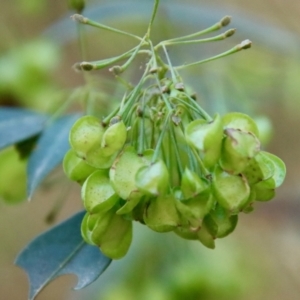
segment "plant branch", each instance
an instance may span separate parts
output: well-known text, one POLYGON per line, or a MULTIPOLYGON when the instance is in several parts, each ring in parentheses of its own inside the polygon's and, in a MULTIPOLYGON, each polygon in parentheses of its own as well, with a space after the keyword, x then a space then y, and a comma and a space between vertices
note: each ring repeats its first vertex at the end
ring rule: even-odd
POLYGON ((246 40, 241 43, 237 45, 231 49, 225 52, 220 54, 203 60, 196 62, 175 67, 176 70, 184 69, 184 68, 202 64, 207 62, 211 61, 227 56, 242 50, 250 48, 252 43, 251 42, 250 40, 246 40))
POLYGON ((139 40, 140 42, 142 39, 142 38, 133 34, 117 29, 114 28, 109 26, 98 23, 87 18, 81 15, 77 14, 74 15, 70 17, 73 19, 73 20, 83 24, 89 25, 94 27, 103 29, 108 31, 117 33, 123 35, 131 37, 139 40))
POLYGON ((147 34, 148 38, 150 37, 152 26, 157 12, 158 6, 160 1, 159 0, 155 0, 155 1, 151 17, 148 27, 147 34))

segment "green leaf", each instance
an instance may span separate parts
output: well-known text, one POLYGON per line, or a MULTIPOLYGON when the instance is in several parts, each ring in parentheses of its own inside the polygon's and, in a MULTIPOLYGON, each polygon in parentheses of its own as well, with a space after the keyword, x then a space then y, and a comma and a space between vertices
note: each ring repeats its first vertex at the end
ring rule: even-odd
POLYGON ((29 300, 33 300, 44 287, 60 275, 71 274, 75 274, 78 278, 78 282, 75 288, 77 290, 85 287, 95 281, 105 270, 109 266, 111 259, 103 255, 97 247, 86 244, 81 237, 80 228, 81 222, 85 212, 80 212, 69 219, 42 234, 36 238, 23 249, 16 259, 15 264, 25 270, 29 277, 30 285, 29 300))
POLYGON ((17 143, 14 145, 19 155, 20 159, 25 159, 29 157, 31 153, 34 149, 37 141, 39 137, 39 134, 37 134, 22 141, 17 143))
POLYGON ((46 115, 38 113, 28 110, 17 108, 2 107, 0 110, 0 149, 7 147, 14 144, 25 140, 40 133, 44 129, 45 123, 48 117, 46 115))
POLYGON ((47 127, 43 132, 37 143, 35 150, 32 153, 30 157, 28 162, 27 173, 28 178, 27 187, 27 192, 29 200, 33 194, 35 190, 41 182, 63 159, 65 154, 69 148, 69 144, 68 140, 69 132, 71 128, 74 123, 80 116, 80 114, 72 114, 60 118, 56 120, 47 127))

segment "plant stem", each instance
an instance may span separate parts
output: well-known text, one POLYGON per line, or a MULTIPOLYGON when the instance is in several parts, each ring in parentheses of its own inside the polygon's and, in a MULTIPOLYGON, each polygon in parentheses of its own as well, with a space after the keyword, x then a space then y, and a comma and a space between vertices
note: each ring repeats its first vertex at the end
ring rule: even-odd
POLYGON ((87 94, 86 107, 86 114, 88 115, 92 115, 95 110, 95 98, 92 92, 90 90, 87 94))
POLYGON ((76 14, 71 17, 71 18, 76 21, 83 24, 89 25, 94 27, 99 28, 112 32, 117 33, 122 35, 131 37, 139 40, 140 42, 142 39, 142 38, 133 34, 117 29, 114 28, 91 20, 78 14, 76 14))
POLYGON ((169 120, 171 113, 170 111, 166 116, 165 119, 162 130, 159 136, 158 140, 156 144, 155 150, 152 158, 151 163, 153 163, 158 159, 159 155, 159 154, 163 140, 164 137, 167 129, 168 129, 169 125, 169 120))
POLYGON ((145 143, 145 115, 144 117, 145 111, 145 95, 146 91, 144 91, 143 95, 140 102, 141 102, 141 105, 137 107, 137 111, 139 122, 138 131, 139 129, 138 148, 138 155, 142 155, 144 153, 145 143))
MULTIPOLYGON (((157 59, 157 55, 155 50, 151 41, 150 40, 148 41, 152 52, 152 56, 153 60, 152 66, 155 68, 158 68, 157 59)), ((162 92, 162 95, 161 95, 166 106, 169 112, 173 109, 172 108, 169 102, 166 98, 164 94, 162 92)), ((159 78, 159 76, 156 72, 155 77, 156 81, 160 91, 162 91, 162 87, 159 78)))
POLYGON ((197 161, 200 167, 201 171, 204 175, 205 176, 210 174, 205 167, 197 151, 193 147, 189 147, 192 149, 193 154, 197 161))
POLYGON ((124 106, 125 107, 120 108, 118 113, 120 116, 125 115, 129 112, 134 102, 138 99, 138 95, 141 90, 142 86, 147 79, 148 77, 147 75, 151 66, 151 59, 147 65, 145 69, 144 73, 141 78, 139 82, 133 90, 128 100, 124 106))
POLYGON ((247 49, 251 47, 251 42, 248 40, 246 40, 241 43, 237 45, 231 49, 220 54, 203 60, 196 62, 179 66, 175 67, 173 67, 177 70, 178 70, 193 66, 198 65, 211 61, 227 56, 242 50, 247 49))
POLYGON ((105 59, 99 61, 95 61, 91 62, 84 61, 79 64, 79 68, 82 70, 86 71, 99 70, 109 66, 117 62, 118 61, 128 57, 131 53, 131 52, 129 53, 125 53, 119 56, 111 58, 105 59))
POLYGON ((183 172, 183 168, 181 160, 179 151, 177 142, 176 137, 174 130, 174 126, 172 123, 170 126, 170 135, 174 148, 174 150, 178 167, 180 175, 180 177, 182 176, 183 172))
POLYGON ((124 79, 124 78, 118 75, 115 75, 115 79, 119 81, 125 88, 129 90, 133 90, 134 86, 130 83, 124 79))
POLYGON ((176 76, 175 71, 172 65, 167 51, 164 44, 162 44, 162 47, 163 49, 168 62, 168 69, 170 70, 171 74, 172 80, 174 83, 175 84, 179 81, 177 80, 178 76, 176 76))
POLYGON ((146 34, 149 39, 150 37, 151 31, 154 20, 157 12, 158 6, 160 1, 159 0, 155 0, 154 6, 152 12, 151 18, 148 26, 147 34, 146 34))
MULTIPOLYGON (((204 35, 211 32, 218 30, 223 27, 228 25, 229 24, 231 19, 228 15, 223 18, 217 23, 208 28, 198 32, 180 37, 167 40, 161 43, 163 43, 165 43, 183 41, 189 39, 194 38, 198 36, 204 35)), ((160 43, 155 47, 159 47, 160 43)))
POLYGON ((198 111, 203 118, 208 121, 208 122, 213 120, 213 119, 199 104, 187 94, 185 92, 185 95, 188 99, 193 106, 194 104, 194 107, 196 107, 198 111))
POLYGON ((78 65, 85 71, 98 70, 106 67, 118 61, 129 57, 133 54, 136 49, 139 49, 139 46, 137 46, 133 48, 122 54, 121 55, 106 59, 100 60, 101 61, 87 62, 84 61, 78 65))
POLYGON ((145 36, 137 47, 135 47, 135 49, 128 60, 121 66, 121 72, 123 72, 131 63, 139 52, 141 47, 145 44, 145 36))
POLYGON ((174 45, 194 44, 199 43, 211 42, 216 41, 220 41, 225 39, 231 36, 235 33, 235 29, 231 29, 219 35, 212 37, 204 39, 191 40, 185 41, 166 41, 161 44, 162 46, 163 47, 167 45, 167 46, 174 45))
POLYGON ((117 116, 117 114, 120 109, 120 108, 118 105, 111 113, 102 120, 102 122, 101 122, 104 127, 106 127, 109 123, 111 118, 113 118, 116 114, 117 116))
POLYGON ((184 107, 187 107, 192 110, 198 115, 202 116, 203 117, 201 113, 199 111, 198 107, 193 106, 182 99, 177 97, 171 97, 174 99, 183 104, 184 107))

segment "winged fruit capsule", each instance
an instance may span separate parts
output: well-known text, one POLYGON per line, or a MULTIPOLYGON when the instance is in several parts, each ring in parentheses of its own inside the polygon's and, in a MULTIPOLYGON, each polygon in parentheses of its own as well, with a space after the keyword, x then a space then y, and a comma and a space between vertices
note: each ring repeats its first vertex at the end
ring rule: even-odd
POLYGON ((122 149, 126 141, 127 137, 127 130, 125 125, 123 121, 118 118, 114 118, 116 119, 111 120, 110 125, 106 130, 103 135, 101 143, 101 147, 103 148, 102 154, 106 156, 110 156, 114 154, 122 149))
POLYGON ((180 218, 175 204, 176 198, 172 195, 163 195, 150 199, 150 200, 144 213, 144 218, 145 224, 153 230, 159 232, 166 232, 174 230, 180 223, 180 218))
POLYGON ((242 175, 236 175, 230 174, 222 170, 221 168, 217 167, 213 175, 212 190, 216 199, 221 206, 228 210, 233 214, 239 213, 239 211, 247 201, 250 195, 250 186, 249 186, 246 178, 242 175))
POLYGON ((247 166, 249 162, 255 155, 259 153, 260 149, 260 143, 258 139, 251 132, 247 132, 236 129, 229 128, 224 131, 226 136, 223 141, 220 162, 221 167, 226 171, 233 174, 238 174, 242 172, 247 166))
POLYGON ((201 193, 210 187, 207 180, 198 176, 198 174, 194 172, 187 168, 185 168, 184 172, 181 179, 181 190, 184 198, 187 199, 195 196, 201 193))
MULTIPOLYGON (((109 177, 112 185, 115 191, 122 199, 127 200, 133 192, 139 191, 135 180, 136 174, 140 168, 150 164, 150 158, 152 154, 152 151, 146 151, 142 157, 138 155, 133 147, 129 146, 124 149, 118 156, 115 160, 109 172, 109 177)), ((133 196, 136 197, 137 195, 133 196)))
POLYGON ((286 167, 283 161, 278 157, 277 156, 267 152, 262 152, 263 155, 273 163, 274 169, 274 173, 271 178, 274 183, 274 187, 276 188, 280 186, 283 182, 285 178, 286 174, 286 167))
POLYGON ((217 238, 222 238, 228 235, 232 232, 233 232, 237 224, 238 220, 238 215, 231 215, 231 213, 220 205, 216 205, 216 207, 215 208, 211 210, 210 214, 206 216, 205 221, 207 227, 213 226, 211 230, 215 230, 216 227, 217 229, 214 236, 217 238))
POLYGON ((119 197, 115 192, 110 182, 107 171, 99 170, 89 176, 82 186, 81 195, 86 210, 91 213, 98 213, 102 211, 106 211, 112 208, 116 203, 119 199, 119 197))
POLYGON ((221 152, 221 147, 223 135, 223 125, 221 119, 221 117, 217 114, 213 120, 209 122, 203 119, 194 120, 187 125, 185 131, 185 135, 187 142, 190 146, 195 148, 200 151, 201 157, 205 166, 210 169, 215 167, 216 164, 219 159, 221 152))
POLYGON ((97 169, 88 164, 82 159, 78 157, 73 149, 70 149, 66 154, 64 157, 63 163, 63 167, 64 171, 68 178, 81 184, 85 181, 87 177, 97 170, 97 169))
POLYGON ((280 186, 283 182, 286 174, 286 169, 285 165, 281 159, 274 155, 270 153, 266 152, 262 152, 261 154, 265 161, 272 166, 272 174, 266 178, 256 183, 253 187, 253 189, 255 193, 255 200, 260 201, 268 201, 275 197, 275 189, 280 186))
POLYGON ((101 143, 102 137, 105 131, 101 124, 100 125, 99 119, 93 116, 88 115, 82 117, 75 122, 70 131, 69 137, 69 141, 72 148, 76 153, 78 157, 83 158, 81 159, 86 159, 87 153, 100 147, 101 143))
POLYGON ((217 230, 217 225, 212 222, 211 223, 209 227, 207 226, 206 222, 203 222, 201 229, 197 232, 197 237, 200 242, 205 246, 208 248, 213 249, 215 248, 215 234, 217 230))
POLYGON ((153 196, 165 195, 167 193, 169 186, 169 173, 167 168, 163 160, 159 160, 153 163, 152 162, 149 166, 145 166, 139 169, 135 177, 135 181, 136 185, 140 191, 148 195, 153 196))
POLYGON ((246 114, 245 114, 238 112, 231 112, 226 114, 222 117, 222 121, 224 129, 225 130, 228 128, 240 130, 245 132, 249 132, 253 134, 258 138, 259 138, 259 131, 258 127, 255 122, 251 117, 246 114))
POLYGON ((265 155, 263 151, 260 151, 255 157, 250 160, 247 166, 243 171, 243 173, 246 177, 250 185, 251 186, 261 181, 266 180, 270 178, 274 175, 275 171, 275 167, 272 161, 265 155))
POLYGON ((112 221, 111 225, 101 241, 100 248, 103 254, 113 259, 119 259, 125 256, 128 251, 131 244, 132 238, 132 222, 121 217, 122 216, 115 215, 112 221))
POLYGON ((110 156, 105 155, 103 149, 104 148, 99 147, 89 152, 88 152, 85 159, 86 163, 98 169, 107 169, 111 167, 118 153, 117 152, 113 154, 110 156))
POLYGON ((181 218, 181 224, 185 226, 191 230, 191 231, 195 231, 196 229, 201 227, 204 218, 210 211, 215 204, 215 200, 213 196, 209 190, 189 199, 180 201, 181 200, 176 200, 176 206, 181 218))
POLYGON ((98 231, 97 244, 100 248, 102 253, 107 256, 113 259, 119 259, 126 255, 128 251, 131 244, 132 238, 132 221, 124 219, 122 216, 115 214, 115 209, 113 214, 109 221, 109 224, 100 236, 98 231))

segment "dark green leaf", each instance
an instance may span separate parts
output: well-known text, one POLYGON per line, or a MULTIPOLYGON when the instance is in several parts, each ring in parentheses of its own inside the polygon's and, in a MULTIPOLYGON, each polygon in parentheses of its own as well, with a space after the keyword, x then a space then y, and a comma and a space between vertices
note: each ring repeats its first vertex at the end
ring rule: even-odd
POLYGON ((29 157, 35 146, 39 137, 39 135, 35 135, 23 141, 19 142, 15 144, 15 148, 19 154, 19 156, 21 159, 25 159, 29 157))
POLYGON ((70 129, 75 121, 79 118, 80 114, 72 114, 60 118, 51 123, 43 132, 37 143, 35 148, 30 157, 28 162, 27 175, 28 176, 27 189, 28 197, 30 198, 38 186, 41 182, 62 160, 65 154, 69 150, 69 145, 68 138, 70 129))
POLYGON ((24 248, 17 258, 15 264, 25 270, 29 277, 30 285, 29 300, 34 299, 41 290, 49 283, 60 275, 69 274, 75 274, 78 278, 78 282, 75 289, 80 289, 90 284, 98 278, 110 264, 111 259, 103 255, 97 247, 86 244, 81 237, 80 227, 84 212, 80 212, 69 219, 47 231, 36 238, 24 248))
POLYGON ((2 107, 0 110, 0 149, 4 148, 24 140, 28 138, 38 134, 43 130, 47 117, 46 115, 38 113, 28 110, 18 108, 14 108, 2 107))

